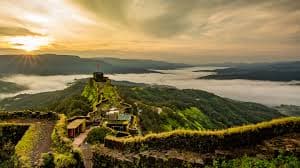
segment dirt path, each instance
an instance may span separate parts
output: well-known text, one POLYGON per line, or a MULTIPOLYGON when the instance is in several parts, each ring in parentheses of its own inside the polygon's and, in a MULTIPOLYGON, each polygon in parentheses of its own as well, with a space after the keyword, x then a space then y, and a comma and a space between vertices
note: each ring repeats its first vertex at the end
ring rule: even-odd
POLYGON ((5 122, 10 123, 16 123, 33 124, 37 124, 38 128, 38 139, 39 137, 37 144, 35 144, 32 155, 31 156, 31 161, 32 165, 37 165, 42 153, 46 153, 50 151, 51 151, 51 147, 52 141, 51 136, 55 123, 55 121, 51 121, 38 119, 8 119, 10 120, 5 120, 5 122))
POLYGON ((32 162, 34 165, 38 165, 38 162, 40 158, 42 153, 46 153, 50 151, 51 151, 51 147, 52 141, 51 136, 55 123, 52 121, 46 121, 39 124, 40 127, 39 140, 34 149, 34 151, 32 155, 32 162))
POLYGON ((85 168, 91 168, 93 167, 92 156, 93 156, 92 151, 89 144, 82 144, 80 148, 82 151, 84 163, 85 168))

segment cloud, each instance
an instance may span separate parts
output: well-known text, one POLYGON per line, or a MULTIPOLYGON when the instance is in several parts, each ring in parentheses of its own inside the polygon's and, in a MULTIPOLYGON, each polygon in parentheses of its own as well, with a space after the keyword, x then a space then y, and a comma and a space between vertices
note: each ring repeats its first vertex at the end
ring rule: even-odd
MULTIPOLYGON (((178 58, 192 57, 200 62, 202 58, 206 59, 213 59, 218 56, 252 55, 252 59, 263 60, 260 56, 269 54, 270 58, 282 56, 291 57, 299 56, 300 28, 300 0, 294 0, 190 0, 186 1, 182 0, 69 0, 35 1, 29 2, 25 0, 0 0, 0 26, 0 36, 11 35, 23 35, 28 34, 37 35, 41 34, 53 38, 53 44, 45 48, 40 52, 53 52, 68 54, 70 50, 74 54, 81 54, 87 56, 93 56, 118 53, 122 53, 122 57, 130 57, 130 53, 135 53, 141 57, 153 58, 162 57, 168 60, 172 56, 178 58), (132 41, 140 41, 133 44, 132 41)), ((5 48, 9 47, 0 38, 0 47, 5 48)))
POLYGON ((88 0, 90 1, 83 0, 71 0, 80 6, 81 7, 97 15, 99 18, 106 19, 119 24, 127 24, 127 18, 128 6, 131 0, 88 0))
POLYGON ((19 85, 27 87, 28 89, 17 93, 9 94, 4 93, 0 93, 0 99, 11 97, 21 94, 34 94, 43 92, 47 92, 59 90, 62 90, 68 87, 68 84, 74 82, 74 80, 79 79, 88 78, 91 76, 89 75, 62 75, 46 76, 26 75, 10 75, 12 76, 2 77, 1 80, 3 81, 15 83, 19 85))
POLYGON ((0 29, 0 36, 28 36, 26 35, 35 36, 40 36, 41 34, 33 32, 28 29, 20 27, 5 27, 1 26, 0 29))
MULTIPOLYGON (((203 39, 203 35, 206 37, 216 36, 222 40, 228 39, 237 41, 254 39, 256 38, 249 38, 246 35, 260 37, 257 41, 263 38, 271 37, 269 41, 273 41, 277 36, 272 31, 276 26, 283 27, 292 27, 299 30, 299 23, 300 1, 288 0, 277 1, 273 0, 256 0, 252 1, 242 0, 213 0, 209 1, 199 0, 191 0, 187 1, 177 0, 154 0, 150 1, 142 0, 125 0, 121 1, 115 0, 93 0, 89 1, 79 0, 70 0, 104 20, 111 22, 117 23, 124 28, 128 30, 144 33, 156 37, 167 38, 177 36, 183 36, 193 38, 199 38, 203 39), (262 27, 269 31, 259 32, 262 27), (283 23, 288 19, 291 23, 283 23)), ((284 31, 287 35, 291 32, 284 31)), ((291 38, 290 37, 279 37, 281 38, 291 38)), ((278 33, 283 34, 279 30, 278 33)))
POLYGON ((300 86, 289 85, 293 83, 287 82, 276 82, 264 81, 242 80, 200 80, 196 78, 203 76, 209 75, 211 73, 203 72, 192 72, 195 70, 207 70, 216 69, 213 67, 195 67, 191 68, 176 70, 165 70, 159 71, 165 73, 139 74, 119 74, 109 75, 110 79, 121 81, 128 81, 140 83, 154 84, 163 85, 167 85, 176 87, 180 89, 196 89, 208 91, 217 94, 217 95, 237 100, 244 101, 255 102, 273 106, 277 105, 286 104, 300 105, 300 86))

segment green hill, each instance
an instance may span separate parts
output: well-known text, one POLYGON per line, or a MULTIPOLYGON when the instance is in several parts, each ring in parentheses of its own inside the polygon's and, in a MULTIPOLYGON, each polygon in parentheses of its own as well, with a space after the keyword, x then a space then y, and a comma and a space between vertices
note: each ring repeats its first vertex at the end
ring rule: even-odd
POLYGON ((67 88, 63 90, 57 91, 34 94, 24 94, 15 96, 15 97, 3 99, 0 103, 0 108, 10 111, 21 110, 51 110, 61 112, 67 114, 67 116, 75 115, 79 115, 87 110, 87 112, 90 108, 89 103, 88 105, 87 100, 80 96, 83 89, 86 84, 86 80, 84 79, 82 80, 78 80, 73 84, 67 88))
POLYGON ((215 74, 203 77, 199 77, 202 79, 228 79, 226 80, 235 79, 240 79, 257 80, 278 81, 295 81, 300 80, 300 61, 295 61, 294 62, 290 62, 268 63, 263 63, 243 64, 234 66, 230 68, 214 70, 215 74))
POLYGON ((26 89, 26 87, 18 85, 14 83, 2 81, 0 79, 0 93, 16 93, 18 92, 26 89))
POLYGON ((156 87, 150 86, 122 86, 118 86, 121 97, 134 106, 137 110, 143 130, 147 132, 157 132, 168 131, 176 129, 192 129, 196 130, 207 129, 225 128, 236 125, 240 125, 259 122, 284 116, 276 110, 257 103, 242 102, 220 97, 211 93, 199 90, 192 90, 188 89, 184 90, 180 90, 175 88, 155 86, 156 87))
MULTIPOLYGON (((114 102, 114 95, 117 95, 125 102, 132 105, 133 111, 138 117, 143 133, 171 131, 177 129, 189 129, 196 130, 226 128, 232 126, 259 122, 284 116, 276 110, 260 104, 236 101, 218 96, 204 91, 196 90, 183 90, 162 86, 151 86, 142 84, 138 84, 126 82, 112 82, 114 86, 107 86, 102 88, 103 95, 107 98, 111 99, 110 102, 114 102)), ((91 111, 93 94, 88 93, 93 90, 93 85, 88 84, 88 80, 79 80, 65 90, 28 95, 21 95, 11 98, 4 99, 0 103, 0 107, 6 110, 25 110, 23 109, 51 110, 64 113, 69 117, 76 115, 84 115, 91 111)), ((97 92, 94 97, 98 97, 97 92)))

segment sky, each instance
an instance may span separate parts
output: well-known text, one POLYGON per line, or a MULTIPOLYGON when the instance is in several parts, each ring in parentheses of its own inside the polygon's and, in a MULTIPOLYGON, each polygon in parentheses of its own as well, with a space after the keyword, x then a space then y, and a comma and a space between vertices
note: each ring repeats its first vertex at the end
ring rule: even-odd
POLYGON ((165 60, 172 62, 245 62, 255 62, 300 60, 300 0, 183 0, 41 0, 0 0, 0 54, 35 54, 48 53, 77 55, 83 57, 98 57, 107 56, 111 57, 165 60))

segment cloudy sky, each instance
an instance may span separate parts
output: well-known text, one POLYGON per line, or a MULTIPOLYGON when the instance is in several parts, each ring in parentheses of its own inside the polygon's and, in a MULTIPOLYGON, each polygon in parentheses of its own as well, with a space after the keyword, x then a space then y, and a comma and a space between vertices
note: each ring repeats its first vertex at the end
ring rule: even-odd
POLYGON ((110 56, 125 58, 133 58, 156 59, 183 62, 204 62, 221 61, 225 62, 242 61, 271 61, 300 59, 300 0, 294 0, 172 0, 0 0, 0 54, 35 54, 42 53, 75 54, 83 57, 110 56))

